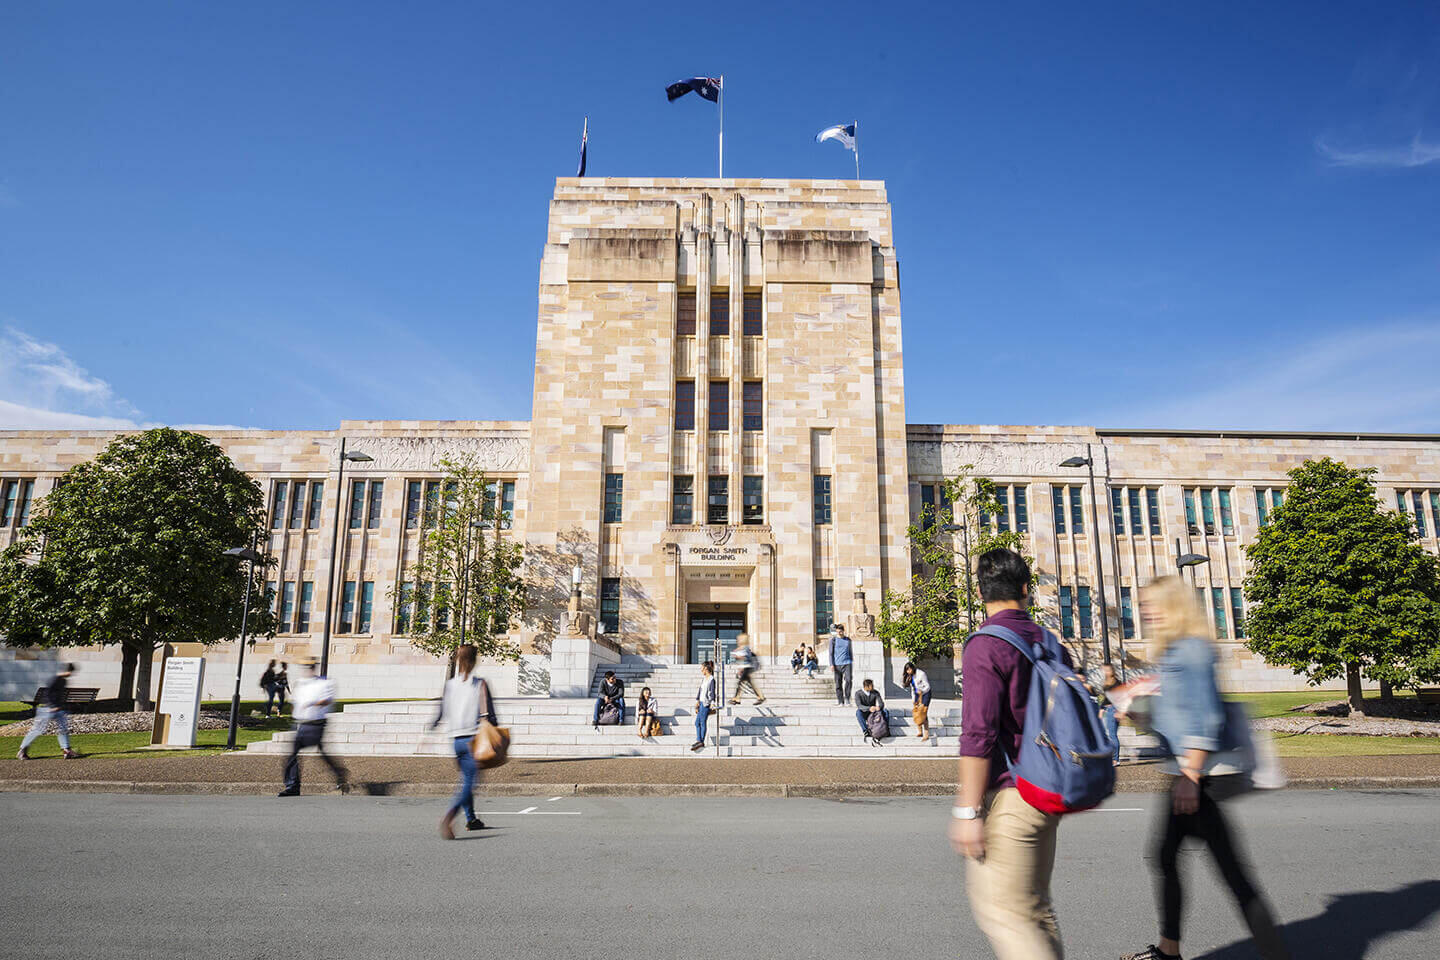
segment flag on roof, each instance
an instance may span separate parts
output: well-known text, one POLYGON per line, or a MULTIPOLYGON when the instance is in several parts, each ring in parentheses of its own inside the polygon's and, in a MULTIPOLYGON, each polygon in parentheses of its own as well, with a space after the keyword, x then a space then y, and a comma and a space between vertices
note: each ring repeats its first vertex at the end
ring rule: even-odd
POLYGON ((694 77, 669 84, 666 89, 667 100, 672 102, 692 91, 710 102, 718 102, 723 81, 719 78, 707 77, 694 77))
POLYGON ((856 150, 856 122, 845 125, 837 125, 826 128, 816 135, 816 142, 821 143, 830 139, 838 140, 843 146, 852 151, 856 150))
POLYGON ((577 177, 584 177, 586 172, 588 132, 588 117, 586 117, 582 133, 582 142, 577 177))

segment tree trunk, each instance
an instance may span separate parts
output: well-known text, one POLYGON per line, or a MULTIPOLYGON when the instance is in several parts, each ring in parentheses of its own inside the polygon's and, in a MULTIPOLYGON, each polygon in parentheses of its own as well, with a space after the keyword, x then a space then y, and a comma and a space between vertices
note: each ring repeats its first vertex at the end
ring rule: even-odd
POLYGON ((138 660, 136 674, 135 709, 141 711, 153 711, 154 705, 151 697, 153 664, 155 648, 151 644, 145 643, 138 652, 138 660))
POLYGON ((1382 680, 1380 683, 1380 699, 1387 701, 1393 699, 1393 688, 1389 681, 1382 680))
POLYGON ((1364 701, 1361 680, 1360 668, 1358 664, 1348 664, 1347 669, 1347 696, 1352 715, 1364 716, 1364 701))
POLYGON ((134 688, 137 659, 137 649, 128 642, 122 642, 122 663, 117 698, 122 709, 132 709, 134 702, 134 688))

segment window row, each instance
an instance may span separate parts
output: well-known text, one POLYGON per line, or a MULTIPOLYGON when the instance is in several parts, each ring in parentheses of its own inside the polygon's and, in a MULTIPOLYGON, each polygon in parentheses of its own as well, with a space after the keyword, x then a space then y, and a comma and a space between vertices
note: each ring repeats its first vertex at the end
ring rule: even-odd
MULTIPOLYGON (((317 529, 321 526, 324 500, 324 481, 281 480, 275 482, 272 496, 271 529, 317 529)), ((442 487, 442 481, 411 480, 406 483, 405 526, 409 529, 432 527, 438 517, 442 493, 455 490, 453 482, 442 487)), ((348 529, 379 528, 382 518, 384 480, 351 480, 349 492, 348 529)), ((482 511, 486 520, 497 519, 499 529, 509 529, 513 519, 515 500, 515 481, 495 481, 488 485, 482 511)), ((450 509, 454 509, 453 499, 447 498, 450 509)), ((28 516, 28 501, 23 508, 28 516)))
POLYGON ((1201 534, 1202 524, 1205 537, 1217 534, 1216 515, 1217 502, 1219 507, 1219 532, 1225 536, 1232 536, 1235 532, 1232 504, 1232 492, 1230 488, 1184 488, 1184 505, 1188 533, 1193 536, 1201 534), (1197 499, 1200 507, 1198 523, 1196 508, 1197 499))
POLYGON ((1431 535, 1440 536, 1440 491, 1396 490, 1398 512, 1409 516, 1416 527, 1419 536, 1423 538, 1431 535), (1431 523, 1427 531, 1425 508, 1427 500, 1430 508, 1431 523), (1407 498, 1411 508, 1407 510, 1407 498))
POLYGON ((979 519, 982 527, 990 527, 993 522, 1002 533, 1013 529, 1019 533, 1028 533, 1028 507, 1026 487, 1021 485, 996 485, 994 487, 994 496, 998 509, 993 518, 987 510, 981 509, 979 519))
POLYGON ((1213 587, 1208 589, 1203 587, 1195 587, 1196 599, 1202 608, 1208 607, 1213 623, 1215 634, 1218 639, 1244 639, 1244 603, 1243 590, 1238 587, 1225 588, 1213 587))
POLYGON ((267 586, 267 595, 272 598, 272 612, 277 617, 277 633, 306 633, 310 631, 311 612, 314 592, 313 581, 283 581, 277 585, 275 581, 268 581, 267 586), (299 602, 297 607, 297 595, 299 602))
POLYGON ((318 529, 321 524, 324 499, 324 481, 289 480, 279 480, 274 483, 272 496, 271 529, 298 528, 318 529), (307 498, 307 484, 309 492, 307 498))
POLYGON ((1143 536, 1147 534, 1153 536, 1162 536, 1160 501, 1159 489, 1152 487, 1111 487, 1112 531, 1117 535, 1143 536))
MULTIPOLYGON (((717 379, 709 381, 707 428, 710 432, 727 432, 730 428, 730 380, 717 379)), ((758 380, 747 380, 742 382, 742 429, 746 431, 763 431, 763 383, 758 380)), ((675 390, 675 431, 693 431, 695 427, 695 380, 677 380, 675 390)))
POLYGON ((34 479, 5 479, 0 494, 3 499, 3 519, 0 519, 0 527, 24 527, 29 524, 35 481, 34 479))
POLYGON ((1062 637, 1073 639, 1076 635, 1076 624, 1077 618, 1079 623, 1079 635, 1083 640, 1093 637, 1091 590, 1089 586, 1074 587, 1062 585, 1059 589, 1059 594, 1062 637))
MULTIPOLYGON (((707 478, 707 485, 704 524, 727 525, 730 521, 728 475, 713 475, 707 478)), ((673 478, 671 525, 688 525, 696 523, 694 476, 678 475, 673 478)), ((742 504, 741 523, 748 525, 764 524, 764 477, 757 475, 742 476, 742 504)), ((607 499, 607 522, 619 522, 608 520, 609 503, 607 499)))
POLYGON ((1051 485, 1054 531, 1056 535, 1065 535, 1067 531, 1067 504, 1068 506, 1068 532, 1077 535, 1083 535, 1085 531, 1082 487, 1078 485, 1051 485))
MULTIPOLYGON (((1208 604, 1205 588, 1196 587, 1196 597, 1202 607, 1209 607, 1218 639, 1244 639, 1244 601, 1242 588, 1236 587, 1227 588, 1215 587, 1209 588, 1208 604)), ((1081 638, 1092 637, 1090 588, 1086 585, 1073 588, 1062 585, 1059 589, 1062 633, 1067 638, 1075 637, 1075 622, 1078 617, 1081 638)), ((1121 636, 1127 640, 1136 638, 1134 600, 1131 586, 1120 586, 1119 591, 1119 625, 1121 636)))
POLYGON ((1284 492, 1282 488, 1255 488, 1255 495, 1256 508, 1258 523, 1261 527, 1267 525, 1270 512, 1280 507, 1283 502, 1284 492))
MULTIPOLYGON (((723 290, 710 292, 710 309, 709 332, 711 337, 730 336, 729 292, 723 290)), ((748 291, 743 293, 742 310, 742 330, 744 336, 763 336, 763 314, 761 293, 748 291)), ((695 336, 697 332, 696 292, 679 292, 677 308, 677 334, 681 336, 695 336)))
MULTIPOLYGON (((442 495, 445 501, 446 517, 452 516, 458 508, 455 482, 408 480, 406 488, 405 525, 407 529, 429 529, 439 520, 442 495)), ((481 509, 482 519, 488 523, 494 522, 500 529, 511 529, 515 505, 515 481, 497 481, 487 483, 481 509)))

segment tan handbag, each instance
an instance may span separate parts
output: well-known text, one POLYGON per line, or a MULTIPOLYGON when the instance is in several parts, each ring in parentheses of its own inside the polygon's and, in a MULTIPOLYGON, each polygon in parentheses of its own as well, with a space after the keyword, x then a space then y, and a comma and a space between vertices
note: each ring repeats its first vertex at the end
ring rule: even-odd
POLYGON ((660 721, 655 717, 651 717, 648 727, 648 736, 653 737, 662 735, 662 729, 660 721))
MULTIPOLYGON (((509 729, 497 726, 486 719, 482 719, 476 734, 472 741, 472 753, 480 768, 493 768, 503 765, 508 759, 508 749, 510 742, 509 729)), ((488 685, 483 679, 481 683, 482 704, 481 715, 486 718, 493 712, 488 685)))
POLYGON ((928 719, 928 706, 922 703, 915 703, 912 707, 912 717, 913 721, 917 727, 926 726, 928 719))

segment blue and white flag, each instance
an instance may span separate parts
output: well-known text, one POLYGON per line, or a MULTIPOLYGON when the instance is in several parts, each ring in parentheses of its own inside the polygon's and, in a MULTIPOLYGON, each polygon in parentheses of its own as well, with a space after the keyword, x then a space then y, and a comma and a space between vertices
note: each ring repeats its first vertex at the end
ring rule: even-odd
POLYGON ((667 100, 672 102, 692 91, 698 93, 702 98, 712 102, 718 102, 723 82, 721 78, 705 77, 695 77, 673 83, 666 87, 667 100))
POLYGON ((815 139, 818 144, 831 139, 837 140, 845 147, 853 151, 857 151, 856 136, 857 123, 853 122, 847 125, 837 125, 829 127, 817 134, 815 139))
POLYGON ((582 178, 586 175, 587 157, 588 135, 588 117, 586 117, 582 133, 582 142, 580 154, 578 170, 576 176, 578 178, 582 178))

